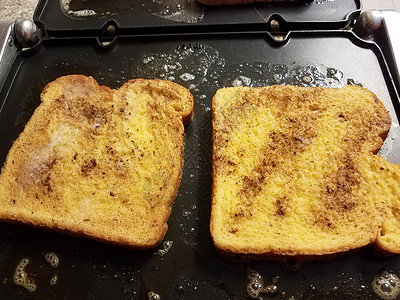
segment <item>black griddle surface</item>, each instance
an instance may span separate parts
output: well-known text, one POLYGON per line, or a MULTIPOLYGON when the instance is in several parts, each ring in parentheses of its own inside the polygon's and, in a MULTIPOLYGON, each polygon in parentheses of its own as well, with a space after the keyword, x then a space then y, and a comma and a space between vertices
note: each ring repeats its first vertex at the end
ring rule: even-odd
MULTIPOLYGON (((191 89, 195 100, 193 121, 185 130, 185 161, 180 189, 168 222, 169 228, 164 241, 173 241, 172 249, 162 257, 154 253, 160 248, 143 252, 130 250, 89 240, 22 226, 0 223, 0 294, 3 299, 115 299, 148 299, 148 292, 154 291, 164 299, 248 299, 246 269, 250 266, 258 269, 266 284, 279 275, 277 299, 286 299, 293 295, 297 299, 374 299, 371 284, 374 274, 384 269, 400 273, 400 257, 379 257, 368 247, 327 260, 304 263, 300 269, 293 260, 283 264, 271 261, 242 263, 224 261, 214 250, 209 232, 211 196, 211 100, 217 88, 239 84, 254 86, 289 83, 306 86, 337 86, 358 83, 374 92, 383 102, 394 122, 398 123, 398 99, 380 51, 374 44, 360 42, 351 32, 299 32, 291 34, 289 42, 280 47, 273 44, 264 33, 212 35, 129 37, 120 38, 116 47, 107 51, 98 46, 95 38, 47 40, 35 51, 28 52, 18 57, 0 94, 2 108, 0 112, 0 162, 4 162, 7 152, 40 101, 40 93, 46 84, 60 76, 71 74, 83 74, 92 76, 102 84, 117 88, 129 79, 138 77, 170 79, 191 89), (27 269, 37 284, 37 290, 32 293, 13 283, 13 275, 17 264, 24 258, 31 259, 27 269), (60 264, 54 269, 44 260, 44 253, 53 252, 59 256, 60 264), (58 280, 54 286, 49 285, 50 278, 57 273, 58 280)), ((400 163, 399 140, 394 138, 397 133, 395 125, 381 152, 392 162, 400 163)))
POLYGON ((116 0, 112 1, 104 0, 71 0, 68 11, 60 5, 58 0, 50 1, 40 0, 34 15, 34 20, 40 23, 53 35, 65 34, 69 31, 82 31, 101 28, 107 21, 112 20, 116 22, 119 28, 127 29, 133 32, 141 32, 154 29, 157 34, 162 30, 167 30, 171 32, 187 31, 196 32, 212 31, 216 28, 225 30, 238 31, 251 29, 256 30, 264 30, 270 18, 277 15, 288 23, 286 30, 308 29, 312 30, 321 29, 342 29, 349 23, 357 18, 361 11, 361 5, 360 0, 300 0, 292 2, 262 3, 243 5, 213 7, 198 5, 196 9, 177 9, 176 5, 184 6, 185 0, 158 1, 134 0, 126 1, 116 0), (79 17, 73 14, 80 11, 93 11, 97 13, 93 16, 79 17))

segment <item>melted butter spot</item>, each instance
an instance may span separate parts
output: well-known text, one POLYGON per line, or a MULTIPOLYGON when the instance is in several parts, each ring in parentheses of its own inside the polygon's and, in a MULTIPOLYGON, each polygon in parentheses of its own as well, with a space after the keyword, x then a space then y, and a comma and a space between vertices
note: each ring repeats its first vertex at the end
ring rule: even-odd
POLYGON ((56 157, 59 158, 66 156, 69 151, 68 140, 69 142, 71 136, 79 136, 78 130, 65 125, 60 125, 51 135, 49 142, 34 152, 32 154, 26 161, 25 165, 22 165, 23 169, 21 170, 21 174, 18 179, 21 186, 22 190, 27 189, 31 186, 40 182, 43 178, 46 172, 48 172, 54 165, 56 161, 56 157))

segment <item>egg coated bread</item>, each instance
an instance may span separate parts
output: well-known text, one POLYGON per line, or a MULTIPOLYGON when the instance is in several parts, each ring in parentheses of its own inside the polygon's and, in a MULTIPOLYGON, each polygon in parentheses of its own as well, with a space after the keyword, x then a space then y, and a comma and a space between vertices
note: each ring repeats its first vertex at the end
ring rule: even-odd
POLYGON ((0 176, 0 220, 16 222, 68 232, 75 235, 84 236, 137 249, 153 248, 162 240, 167 229, 167 221, 179 186, 183 161, 184 139, 184 125, 191 121, 193 98, 188 90, 174 83, 160 80, 131 80, 116 91, 100 85, 92 78, 80 75, 72 75, 58 78, 46 86, 41 96, 42 101, 9 152, 0 176))
POLYGON ((390 253, 400 253, 400 166, 391 163, 376 155, 388 133, 391 123, 390 117, 384 106, 373 93, 359 86, 347 86, 340 89, 295 87, 291 86, 271 86, 262 88, 235 87, 218 90, 213 100, 213 175, 212 208, 210 228, 214 244, 221 252, 265 256, 311 256, 337 253, 375 243, 378 248, 390 253))

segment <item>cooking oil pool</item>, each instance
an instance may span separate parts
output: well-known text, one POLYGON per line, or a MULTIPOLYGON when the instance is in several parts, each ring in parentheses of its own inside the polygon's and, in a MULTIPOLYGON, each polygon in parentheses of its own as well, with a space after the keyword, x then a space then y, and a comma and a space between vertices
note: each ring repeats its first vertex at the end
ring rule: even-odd
POLYGON ((194 23, 201 22, 204 17, 204 7, 193 0, 154 0, 130 1, 118 2, 118 7, 114 1, 87 0, 59 0, 59 4, 62 12, 69 17, 75 19, 84 19, 98 17, 122 15, 143 14, 150 14, 160 18, 182 23, 194 23))
POLYGON ((342 72, 333 68, 315 64, 305 65, 300 65, 296 63, 289 65, 268 63, 266 62, 245 62, 224 67, 218 74, 212 74, 211 77, 216 79, 219 87, 239 86, 260 87, 278 84, 289 84, 297 86, 312 87, 318 87, 339 88, 343 87, 346 83, 342 72))
MULTIPOLYGON (((181 45, 171 51, 167 51, 163 53, 149 53, 142 56, 139 60, 135 60, 131 62, 132 68, 130 73, 131 77, 158 78, 166 80, 171 80, 186 87, 193 93, 199 92, 199 88, 208 83, 210 73, 219 73, 219 70, 225 65, 225 61, 216 49, 199 43, 194 44, 187 44, 181 45)), ((196 95, 204 99, 206 95, 202 94, 196 95)))
POLYGON ((203 19, 204 15, 204 8, 195 1, 193 0, 155 0, 151 1, 148 1, 147 10, 154 15, 162 18, 177 22, 188 23, 195 23, 199 22, 203 19))

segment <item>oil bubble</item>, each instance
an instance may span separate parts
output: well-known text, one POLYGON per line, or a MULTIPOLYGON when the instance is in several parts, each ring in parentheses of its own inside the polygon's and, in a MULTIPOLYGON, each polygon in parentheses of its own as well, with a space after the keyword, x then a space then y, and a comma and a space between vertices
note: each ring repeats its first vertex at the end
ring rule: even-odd
MULTIPOLYGON (((323 65, 312 64, 308 65, 299 65, 295 63, 291 65, 280 65, 263 62, 247 62, 239 64, 231 65, 222 69, 217 80, 216 86, 242 86, 261 87, 276 84, 289 84, 297 86, 313 86, 335 88, 342 88, 345 84, 345 80, 342 72, 333 68, 329 68, 323 65)), ((212 79, 214 74, 210 74, 212 79)))
POLYGON ((359 82, 358 82, 355 80, 350 78, 348 79, 347 80, 347 85, 357 85, 363 87, 363 85, 359 82))
POLYGON ((173 241, 164 241, 163 244, 163 248, 158 250, 157 253, 160 256, 164 256, 171 248, 173 244, 173 241))
POLYGON ((314 3, 319 4, 324 4, 329 2, 333 2, 336 0, 318 0, 314 3))
POLYGON ((273 79, 275 82, 279 82, 282 78, 282 75, 280 74, 273 74, 273 79))
POLYGON ((185 289, 183 285, 182 285, 179 284, 175 286, 176 291, 182 294, 185 292, 185 289))
POLYGON ((247 292, 250 297, 256 299, 262 299, 260 296, 261 293, 275 294, 278 290, 277 282, 278 283, 279 282, 279 278, 280 277, 276 276, 271 279, 272 283, 264 286, 264 280, 260 273, 253 267, 248 267, 246 271, 246 275, 248 280, 247 287, 247 292))
POLYGON ((271 284, 273 285, 267 285, 263 290, 264 292, 273 294, 277 292, 278 289, 277 285, 271 284))
POLYGON ((400 279, 397 275, 392 272, 385 270, 375 275, 371 284, 373 289, 374 293, 382 299, 387 300, 396 299, 400 294, 400 279))
POLYGON ((29 291, 32 292, 36 290, 36 284, 34 280, 28 276, 28 274, 25 269, 26 267, 29 263, 29 259, 27 258, 23 258, 19 263, 16 268, 14 275, 14 283, 21 286, 25 288, 29 291))
POLYGON ((194 23, 198 22, 202 20, 204 16, 204 7, 200 5, 195 1, 179 0, 170 1, 152 0, 154 1, 149 1, 150 3, 148 11, 157 16, 163 18, 177 22, 194 23))
POLYGON ((148 64, 149 62, 154 61, 154 57, 152 56, 148 56, 150 57, 145 57, 143 58, 143 62, 144 64, 148 64))
POLYGON ((149 53, 142 56, 139 60, 134 63, 129 75, 133 77, 162 78, 177 82, 188 88, 192 92, 199 92, 199 88, 202 84, 207 82, 207 79, 210 74, 215 74, 225 64, 225 60, 221 58, 219 52, 214 48, 198 43, 193 44, 183 44, 172 50, 164 53, 149 53))
POLYGON ((259 298, 260 291, 258 290, 254 290, 248 283, 247 287, 247 291, 248 295, 252 298, 257 299, 259 298))
POLYGON ((252 267, 248 267, 246 271, 246 274, 249 281, 259 281, 263 279, 256 269, 252 267))
POLYGON ((52 267, 56 268, 58 266, 59 262, 59 258, 55 253, 51 252, 47 253, 46 252, 45 257, 46 261, 49 262, 52 267))
POLYGON ((307 84, 312 82, 312 77, 305 75, 307 76, 303 76, 302 79, 302 80, 304 83, 308 83, 307 84))
POLYGON ((160 295, 152 291, 151 290, 148 294, 148 299, 151 300, 161 300, 161 299, 160 295))
POLYGON ((190 217, 191 213, 190 211, 184 210, 183 209, 182 215, 183 217, 188 218, 190 217))
POLYGON ((333 68, 328 68, 327 71, 327 76, 328 78, 332 78, 340 81, 343 77, 343 73, 342 72, 337 70, 333 68))
POLYGON ((192 84, 190 84, 188 88, 190 90, 194 90, 198 87, 196 85, 192 84))
POLYGON ((239 76, 239 77, 233 80, 232 82, 232 86, 236 87, 239 86, 250 86, 252 80, 251 79, 251 78, 244 76, 239 76))
POLYGON ((184 73, 179 76, 183 81, 191 81, 195 79, 195 76, 192 74, 188 73, 184 73))
POLYGON ((58 275, 56 274, 50 279, 50 283, 48 284, 53 285, 55 285, 56 284, 58 279, 58 275))
POLYGON ((271 280, 273 284, 278 284, 280 280, 280 277, 278 276, 276 276, 271 279, 271 280))
POLYGON ((82 18, 93 17, 97 15, 97 14, 94 10, 88 9, 84 9, 86 10, 76 10, 78 11, 71 10, 67 10, 66 12, 70 17, 75 18, 82 18))

